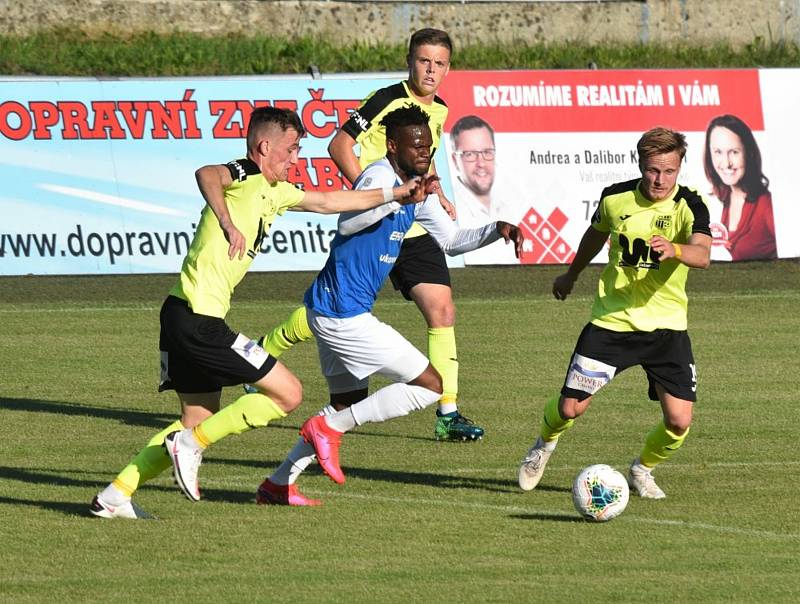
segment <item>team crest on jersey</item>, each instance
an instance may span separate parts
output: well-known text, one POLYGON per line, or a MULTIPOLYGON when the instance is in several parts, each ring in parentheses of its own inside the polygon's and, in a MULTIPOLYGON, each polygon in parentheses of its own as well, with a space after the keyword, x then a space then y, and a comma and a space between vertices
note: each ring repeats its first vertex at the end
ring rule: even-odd
POLYGON ((664 231, 670 228, 673 219, 673 215, 662 215, 655 218, 654 224, 655 228, 664 231))

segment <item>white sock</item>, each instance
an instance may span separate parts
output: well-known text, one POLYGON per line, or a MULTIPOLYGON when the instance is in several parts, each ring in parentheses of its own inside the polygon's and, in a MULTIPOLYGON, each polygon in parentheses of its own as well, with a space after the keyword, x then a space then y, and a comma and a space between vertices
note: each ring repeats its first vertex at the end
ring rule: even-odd
MULTIPOLYGON (((307 443, 300 437, 285 459, 278 467, 268 479, 273 483, 279 485, 290 485, 295 483, 299 477, 305 470, 315 459, 315 455, 313 446, 307 443)), ((322 408, 317 415, 327 416, 332 415, 338 411, 330 404, 322 408)))
POLYGON ((193 428, 188 428, 179 432, 177 438, 179 438, 181 443, 184 447, 198 449, 204 449, 201 445, 195 438, 193 432, 193 428))
MULTIPOLYGON (((390 419, 407 415, 412 411, 422 409, 436 403, 442 395, 421 386, 410 385, 402 383, 395 383, 381 389, 359 402, 350 407, 351 414, 356 425, 360 425, 370 422, 382 422, 390 419)), ((338 416, 335 415, 327 419, 330 426, 336 428, 330 420, 338 416)))
POLYGON ((447 403, 441 404, 440 402, 438 409, 440 415, 444 415, 458 411, 457 403, 447 403))
POLYGON ((289 485, 294 484, 302 473, 315 459, 315 454, 313 446, 300 437, 285 459, 268 479, 273 483, 280 485, 289 485))
POLYGON ((325 416, 325 421, 328 426, 342 433, 352 430, 357 424, 352 411, 353 406, 325 416))
POLYGON ((557 445, 558 441, 557 439, 550 441, 544 441, 541 436, 539 436, 535 446, 540 446, 549 452, 553 452, 557 445))
POLYGON ((104 490, 100 492, 99 497, 108 504, 113 506, 117 506, 130 501, 130 497, 126 496, 117 488, 111 483, 104 490))

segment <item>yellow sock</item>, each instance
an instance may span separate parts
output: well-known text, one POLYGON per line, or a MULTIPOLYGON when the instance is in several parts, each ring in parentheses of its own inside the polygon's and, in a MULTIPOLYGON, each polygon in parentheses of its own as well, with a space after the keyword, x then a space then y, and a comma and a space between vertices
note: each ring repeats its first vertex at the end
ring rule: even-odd
POLYGON ((548 401, 545 406, 541 429, 541 436, 543 440, 547 442, 557 440, 559 436, 573 425, 575 419, 566 420, 562 418, 558 410, 559 401, 559 397, 557 396, 548 401))
POLYGON ((428 356, 431 363, 441 376, 443 385, 443 393, 439 404, 455 404, 458 392, 458 364, 454 328, 452 327, 428 328, 428 356))
POLYGON ((141 484, 155 477, 171 465, 170 458, 162 446, 166 436, 172 432, 183 430, 184 427, 178 419, 152 438, 147 444, 118 475, 113 482, 114 487, 130 498, 141 484))
POLYGON ((662 421, 647 434, 644 447, 640 455, 640 462, 646 467, 651 468, 668 459, 680 448, 689 432, 688 428, 684 434, 679 436, 668 430, 662 421))
POLYGON ((268 334, 264 336, 263 346, 266 351, 271 355, 276 358, 298 343, 311 339, 313 335, 308 325, 305 305, 294 310, 287 319, 277 326, 268 334))
POLYGON ((268 397, 260 393, 245 394, 234 402, 205 420, 193 429, 193 435, 202 446, 206 447, 231 434, 240 434, 251 429, 263 427, 273 420, 285 417, 286 413, 282 410, 268 397))

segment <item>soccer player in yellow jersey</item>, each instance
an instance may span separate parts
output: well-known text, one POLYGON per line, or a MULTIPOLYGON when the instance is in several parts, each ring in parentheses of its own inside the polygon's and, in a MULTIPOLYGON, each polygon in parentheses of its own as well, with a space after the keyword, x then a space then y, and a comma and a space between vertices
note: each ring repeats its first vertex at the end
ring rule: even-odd
POLYGON ((568 271, 554 280, 553 295, 563 301, 570 293, 580 273, 609 240, 609 261, 601 275, 590 322, 582 331, 569 364, 560 397, 551 399, 545 406, 540 435, 525 457, 517 473, 520 487, 526 491, 536 488, 559 438, 590 405, 594 394, 626 368, 640 364, 647 374, 650 400, 659 401, 664 419, 647 434, 643 448, 628 470, 628 483, 640 497, 658 499, 666 497, 651 475, 653 467, 669 458, 683 444, 691 424, 696 392, 697 375, 687 328, 687 298, 685 286, 689 268, 707 268, 710 263, 711 238, 708 207, 698 193, 676 183, 687 147, 683 134, 663 128, 655 128, 643 134, 637 145, 641 178, 616 184, 604 189, 600 202, 568 271))
MULTIPOLYGON (((351 116, 330 142, 328 149, 333 159, 345 177, 354 183, 365 167, 386 156, 386 131, 380 123, 383 117, 394 110, 409 104, 416 104, 429 115, 433 141, 432 155, 438 148, 448 109, 445 103, 436 93, 449 70, 452 47, 451 39, 445 31, 434 29, 421 29, 411 35, 407 60, 409 72, 408 79, 373 92, 351 116), (357 143, 360 149, 358 156, 353 149, 357 143)), ((428 326, 428 355, 431 362, 443 377, 444 391, 438 407, 434 434, 437 439, 465 440, 470 441, 482 438, 484 430, 459 413, 457 404, 458 384, 458 365, 455 334, 455 307, 452 297, 450 277, 444 254, 433 238, 416 222, 405 236, 398 261, 389 276, 393 284, 407 300, 413 300, 423 314, 428 326)), ((300 307, 265 338, 265 346, 273 355, 278 355, 296 343, 310 338, 304 307, 300 307)), ((439 190, 440 199, 453 218, 455 211, 439 190)), ((435 167, 432 163, 431 171, 435 174, 435 167)))
POLYGON ((299 141, 305 130, 296 112, 267 107, 255 109, 249 122, 247 138, 247 157, 226 164, 201 167, 195 174, 206 201, 195 236, 184 260, 178 282, 170 291, 160 314, 161 390, 175 389, 181 405, 182 417, 155 435, 124 469, 91 503, 90 513, 103 518, 141 518, 147 516, 130 498, 142 483, 158 475, 173 463, 177 482, 189 499, 198 500, 197 472, 203 449, 226 435, 264 426, 271 420, 284 417, 301 403, 302 385, 292 373, 250 338, 231 329, 225 322, 233 290, 243 278, 275 218, 289 209, 330 213, 371 208, 396 199, 410 204, 425 199, 425 189, 412 179, 398 187, 365 191, 303 192, 286 181, 289 169, 298 161, 299 141), (244 395, 219 413, 221 388, 247 382, 255 385, 257 392, 244 395))

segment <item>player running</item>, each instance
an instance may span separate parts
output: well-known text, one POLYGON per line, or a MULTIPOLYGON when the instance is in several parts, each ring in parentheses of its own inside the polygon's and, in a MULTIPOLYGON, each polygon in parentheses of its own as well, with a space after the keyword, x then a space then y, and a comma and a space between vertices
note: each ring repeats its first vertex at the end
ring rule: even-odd
MULTIPOLYGON (((389 204, 375 210, 340 215, 338 232, 333 241, 327 262, 305 294, 304 301, 309 325, 317 341, 322 371, 328 383, 330 403, 321 413, 305 422, 301 430, 301 438, 278 469, 258 487, 258 503, 293 505, 318 505, 319 501, 306 498, 298 491, 295 481, 316 456, 324 471, 338 484, 345 480, 338 461, 341 436, 357 426, 370 422, 382 422, 426 407, 440 400, 444 380, 433 364, 398 332, 374 316, 371 311, 381 286, 397 261, 405 233, 415 220, 420 222, 438 245, 451 256, 490 244, 502 237, 520 252, 523 236, 516 226, 503 222, 494 222, 476 229, 460 229, 451 221, 434 194, 414 207, 389 204), (378 373, 395 383, 368 395, 369 375, 378 373)), ((433 141, 427 113, 414 103, 386 114, 380 123, 386 130, 387 156, 367 168, 355 182, 356 189, 393 186, 402 179, 428 174, 433 141)))
MULTIPOLYGON (((411 36, 407 58, 408 79, 371 93, 331 140, 328 148, 331 156, 345 177, 354 183, 365 168, 386 155, 386 132, 380 121, 385 115, 410 103, 419 107, 429 116, 433 139, 432 156, 440 144, 440 138, 448 112, 447 106, 437 93, 449 69, 453 43, 448 34, 442 30, 426 28, 417 31, 411 36), (361 154, 356 156, 354 148, 358 144, 361 154)), ((428 357, 442 376, 443 392, 437 410, 434 435, 437 440, 480 440, 485 430, 459 412, 457 401, 458 391, 458 361, 454 327, 456 310, 452 297, 450 274, 440 245, 416 222, 405 236, 395 265, 390 274, 393 285, 408 300, 413 300, 425 318, 428 328, 428 357)), ((264 346, 275 357, 293 345, 311 337, 304 307, 299 307, 281 324, 265 337, 264 346)), ((445 199, 445 204, 454 217, 452 207, 445 199)), ((435 167, 431 161, 431 172, 436 175, 435 167)), ((439 188, 440 202, 443 197, 439 188)))
POLYGON ((221 165, 204 166, 195 174, 207 203, 182 266, 180 278, 161 307, 161 390, 174 389, 182 406, 182 417, 154 436, 145 447, 91 503, 90 513, 103 518, 143 518, 148 516, 132 502, 132 496, 142 483, 157 476, 174 461, 176 478, 190 500, 201 498, 195 481, 202 450, 229 433, 241 433, 287 415, 302 402, 302 388, 298 378, 250 338, 231 329, 224 321, 235 286, 242 280, 275 218, 288 210, 328 213, 371 208, 395 199, 416 203, 424 198, 424 189, 414 180, 388 188, 358 191, 304 192, 286 182, 288 171, 298 161, 299 141, 305 132, 298 115, 291 111, 267 107, 253 110, 247 132, 247 157, 221 165), (222 386, 252 383, 258 392, 244 395, 219 412, 222 386), (166 437, 187 428, 183 439, 166 437))
POLYGON ((681 447, 689 431, 696 395, 697 375, 687 328, 687 298, 685 287, 689 268, 707 268, 710 263, 711 238, 708 208, 698 192, 676 184, 686 149, 685 135, 664 128, 655 128, 643 134, 637 145, 641 178, 612 185, 603 191, 600 202, 568 271, 555 279, 552 292, 557 299, 565 300, 581 272, 610 239, 609 259, 600 279, 592 311, 592 319, 579 336, 559 398, 552 398, 545 406, 540 435, 520 465, 518 476, 519 485, 525 492, 536 488, 560 437, 591 404, 594 394, 626 368, 640 364, 648 376, 650 400, 659 401, 664 419, 647 434, 641 454, 629 465, 628 480, 631 489, 643 498, 659 499, 666 496, 650 474, 656 465, 668 459, 681 447))

